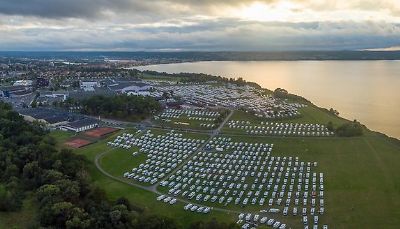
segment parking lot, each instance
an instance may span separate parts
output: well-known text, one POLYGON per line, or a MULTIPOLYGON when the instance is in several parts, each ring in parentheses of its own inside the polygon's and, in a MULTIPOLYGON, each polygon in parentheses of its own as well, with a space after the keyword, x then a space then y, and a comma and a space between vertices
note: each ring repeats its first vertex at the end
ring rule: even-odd
POLYGON ((300 112, 299 109, 308 106, 304 104, 293 102, 288 102, 282 99, 275 98, 271 95, 265 95, 263 91, 249 86, 242 87, 233 85, 225 86, 214 84, 197 84, 195 85, 178 85, 157 87, 158 90, 165 92, 174 91, 174 95, 178 96, 184 100, 188 104, 199 106, 219 107, 239 109, 244 109, 249 112, 254 113, 255 116, 268 119, 285 118, 291 118, 300 116, 300 112))
POLYGON ((123 148, 128 150, 132 147, 139 147, 139 151, 132 152, 132 157, 136 156, 139 152, 146 154, 148 159, 137 167, 125 173, 124 177, 144 183, 151 184, 151 185, 156 183, 163 178, 199 148, 200 144, 204 143, 205 140, 189 138, 185 138, 182 133, 177 133, 171 131, 164 135, 156 135, 148 131, 146 133, 137 138, 132 134, 126 134, 119 136, 113 141, 108 143, 109 146, 123 148))
POLYGON ((213 129, 218 126, 218 122, 217 118, 222 115, 217 111, 210 110, 206 109, 174 109, 170 108, 165 110, 161 114, 154 117, 155 123, 164 126, 173 127, 177 127, 199 129, 213 129))
POLYGON ((238 216, 237 223, 246 228, 262 225, 272 226, 278 228, 285 228, 290 226, 286 222, 293 222, 292 218, 298 218, 306 228, 323 228, 320 219, 325 213, 324 173, 314 171, 319 163, 312 161, 303 161, 300 157, 280 156, 274 155, 273 151, 274 145, 266 143, 255 143, 233 140, 229 137, 216 136, 207 142, 203 139, 189 138, 180 133, 172 131, 157 135, 148 131, 135 137, 133 134, 126 134, 118 137, 113 141, 109 142, 109 146, 123 148, 134 157, 139 154, 146 154, 147 158, 145 162, 120 175, 128 179, 132 179, 146 185, 159 185, 158 189, 165 193, 159 200, 167 204, 174 204, 180 199, 188 201, 191 205, 185 205, 185 210, 198 214, 208 214, 215 207, 241 212, 238 216), (131 152, 129 146, 139 147, 139 151, 131 152))

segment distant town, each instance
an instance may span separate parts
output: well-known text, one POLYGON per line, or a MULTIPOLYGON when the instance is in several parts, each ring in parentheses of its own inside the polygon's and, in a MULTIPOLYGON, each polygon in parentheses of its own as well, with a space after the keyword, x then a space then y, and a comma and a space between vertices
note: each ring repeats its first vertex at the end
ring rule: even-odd
POLYGON ((221 78, 210 76, 207 82, 203 83, 196 82, 200 76, 195 75, 174 81, 172 76, 162 76, 163 73, 149 72, 143 72, 128 67, 132 62, 117 61, 113 62, 105 61, 101 63, 84 61, 71 63, 64 61, 41 61, 32 59, 14 60, 9 59, 7 63, 1 63, 0 68, 1 83, 0 88, 0 99, 12 105, 14 109, 30 121, 37 121, 52 129, 70 130, 76 132, 84 131, 98 126, 102 120, 100 116, 92 115, 86 115, 80 102, 95 97, 113 97, 122 95, 131 96, 141 96, 150 97, 161 103, 162 107, 187 107, 191 109, 203 109, 207 107, 244 109, 253 112, 259 117, 278 118, 292 117, 300 115, 297 109, 305 105, 297 104, 290 104, 265 94, 265 90, 252 83, 242 82, 229 80, 235 83, 228 85, 218 85, 221 78))

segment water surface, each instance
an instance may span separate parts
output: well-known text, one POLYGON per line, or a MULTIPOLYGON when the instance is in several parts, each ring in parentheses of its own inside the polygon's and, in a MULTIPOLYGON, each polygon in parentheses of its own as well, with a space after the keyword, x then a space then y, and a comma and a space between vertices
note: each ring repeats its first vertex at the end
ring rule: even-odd
POLYGON ((262 86, 272 90, 279 87, 287 89, 292 93, 300 95, 310 100, 316 105, 327 108, 333 107, 339 111, 341 116, 351 120, 356 119, 367 125, 371 129, 379 131, 395 137, 400 138, 400 61, 256 61, 252 62, 240 61, 226 61, 220 62, 212 61, 210 62, 202 62, 156 65, 144 66, 138 69, 147 70, 163 71, 171 73, 188 72, 204 73, 229 77, 242 77, 246 80, 256 82, 262 86))

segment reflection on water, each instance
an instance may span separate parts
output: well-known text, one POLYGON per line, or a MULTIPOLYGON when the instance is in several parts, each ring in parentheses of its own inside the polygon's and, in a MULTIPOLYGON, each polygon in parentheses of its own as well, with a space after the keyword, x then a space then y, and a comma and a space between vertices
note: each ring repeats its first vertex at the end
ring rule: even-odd
POLYGON ((146 66, 138 68, 172 73, 189 72, 205 73, 230 77, 242 77, 247 80, 256 82, 265 88, 274 89, 279 87, 284 88, 293 93, 303 96, 319 106, 328 108, 332 107, 338 110, 343 117, 350 119, 356 119, 367 125, 371 129, 380 131, 400 139, 400 61, 281 61, 231 62, 202 62, 160 65, 146 66))

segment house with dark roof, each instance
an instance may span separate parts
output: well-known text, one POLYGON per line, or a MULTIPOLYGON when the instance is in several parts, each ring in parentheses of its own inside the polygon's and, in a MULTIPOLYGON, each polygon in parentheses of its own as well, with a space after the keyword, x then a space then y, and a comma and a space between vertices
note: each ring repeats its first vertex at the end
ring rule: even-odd
POLYGON ((19 86, 10 86, 0 87, 0 97, 16 97, 26 95, 32 93, 32 91, 33 91, 31 86, 17 85, 19 86))
POLYGON ((55 109, 45 108, 23 108, 25 109, 20 109, 18 110, 19 114, 23 116, 25 120, 32 122, 35 121, 42 123, 48 126, 49 127, 56 127, 67 123, 75 118, 70 114, 67 112, 60 111, 55 109))
POLYGON ((93 91, 86 91, 80 90, 70 91, 69 93, 69 97, 70 97, 77 100, 85 99, 94 96, 106 96, 106 97, 110 96, 114 96, 116 93, 116 92, 107 88, 97 88, 93 91))

